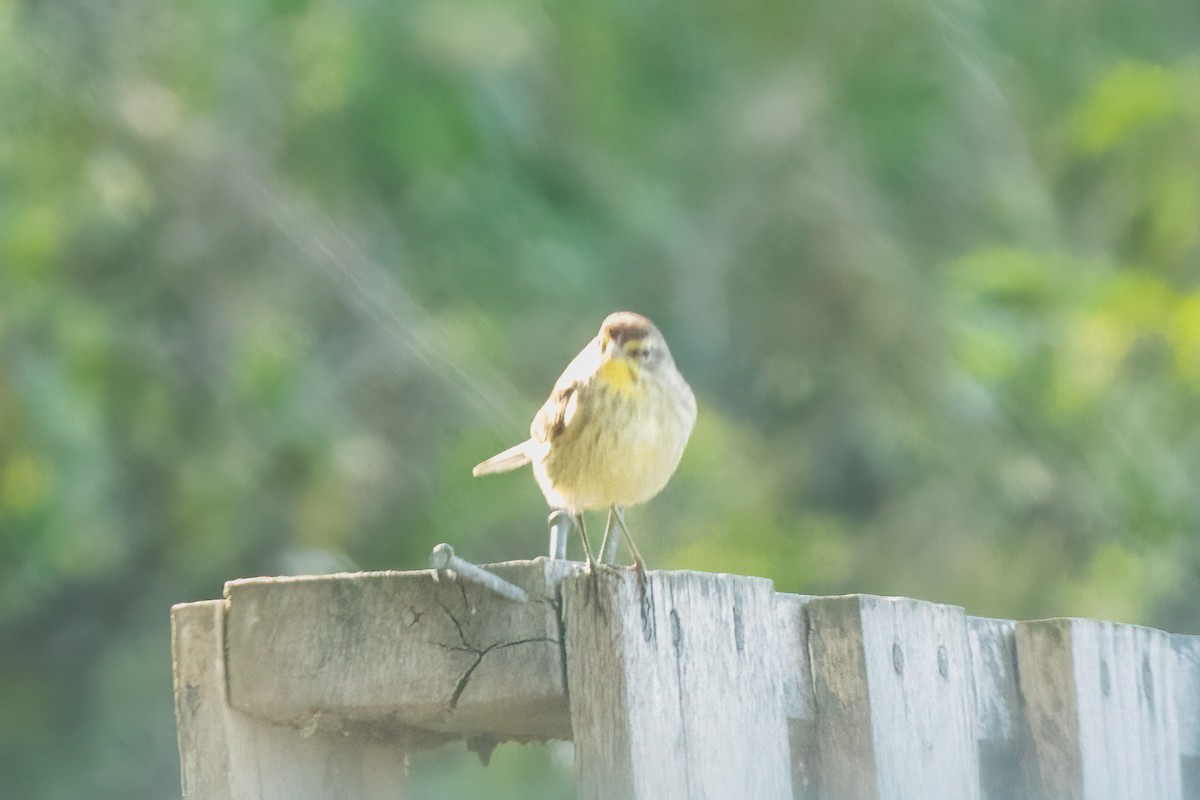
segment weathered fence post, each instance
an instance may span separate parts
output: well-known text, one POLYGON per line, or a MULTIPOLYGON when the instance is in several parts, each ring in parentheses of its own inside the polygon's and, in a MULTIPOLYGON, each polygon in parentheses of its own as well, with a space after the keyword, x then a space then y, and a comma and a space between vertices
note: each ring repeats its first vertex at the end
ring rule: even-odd
POLYGON ((226 692, 225 653, 223 644, 224 606, 219 600, 177 607, 173 622, 176 696, 183 797, 222 800, 234 798, 317 798, 352 797, 364 800, 403 799, 405 762, 403 745, 394 742, 312 736, 312 731, 264 724, 230 706, 226 692))
POLYGON ((1200 800, 1200 637, 1175 634, 1171 638, 1175 657, 1177 718, 1179 725, 1180 737, 1182 794, 1185 800, 1200 800))
POLYGON ((832 798, 921 798, 929 800, 975 800, 980 797, 971 674, 964 610, 901 598, 848 596, 812 599, 807 605, 811 666, 815 693, 822 794, 832 798))
POLYGON ((567 640, 567 665, 580 797, 610 800, 656 800, 673 797, 706 798, 781 798, 791 795, 791 777, 783 670, 772 583, 763 579, 689 572, 653 572, 642 586, 633 573, 568 577, 563 592, 567 640))
POLYGON ((783 677, 784 707, 787 718, 792 780, 792 799, 797 800, 819 800, 818 730, 809 649, 809 634, 806 607, 812 597, 780 593, 775 596, 777 633, 776 639, 784 661, 783 677))
POLYGON ((1030 781, 1025 764, 1028 747, 1027 734, 1028 728, 1021 699, 1015 647, 1015 621, 968 617, 967 621, 975 697, 974 716, 978 751, 981 795, 986 800, 1030 800, 1030 781))
POLYGON ((1176 712, 1175 670, 1176 658, 1169 634, 1149 628, 1079 619, 1058 619, 1018 623, 1016 631, 1017 655, 1037 768, 1038 795, 1066 800, 1107 800, 1113 798, 1154 798, 1158 800, 1177 800, 1182 797, 1180 735, 1176 712))
POLYGON ((557 585, 569 563, 541 559, 493 567, 530 594, 530 602, 518 603, 429 571, 245 580, 227 583, 225 600, 175 606, 173 610, 175 686, 184 797, 237 800, 374 799, 403 797, 406 752, 462 737, 486 756, 496 740, 513 737, 570 738, 559 627, 557 585))
POLYGON ((511 585, 492 592, 476 568, 454 561, 481 582, 462 582, 432 570, 232 581, 223 599, 176 606, 172 611, 175 691, 184 797, 218 800, 402 799, 408 753, 456 738, 485 758, 499 741, 574 739, 578 796, 610 800, 691 800, 695 798, 786 798, 824 800, 1200 800, 1200 638, 1089 620, 1008 621, 967 617, 962 609, 902 598, 801 596, 776 593, 767 579, 687 572, 649 572, 645 578, 608 568, 590 576, 570 561, 541 559, 488 566, 511 585))

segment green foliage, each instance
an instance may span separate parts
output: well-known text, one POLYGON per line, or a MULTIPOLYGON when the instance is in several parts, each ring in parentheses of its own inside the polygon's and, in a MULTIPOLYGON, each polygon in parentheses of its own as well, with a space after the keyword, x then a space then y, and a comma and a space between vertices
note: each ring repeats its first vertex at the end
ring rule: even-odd
MULTIPOLYGON (((658 320, 701 400, 700 423, 677 477, 658 500, 629 514, 652 566, 765 574, 788 591, 897 593, 956 603, 995 617, 1100 616, 1196 631, 1200 510, 1192 477, 1200 472, 1200 61, 1195 2, 1104 0, 1072 14, 1032 1, 973 6, 884 0, 673 4, 501 0, 38 3, 0 0, 0 702, 0 772, 12 797, 161 797, 176 793, 166 609, 173 603, 218 596, 223 580, 251 574, 421 566, 438 540, 479 562, 534 556, 546 548, 545 505, 527 474, 472 481, 470 466, 519 438, 560 370, 612 309, 632 307, 658 320)), ((502 746, 487 771, 457 749, 413 756, 417 796, 568 796, 562 748, 502 746)))

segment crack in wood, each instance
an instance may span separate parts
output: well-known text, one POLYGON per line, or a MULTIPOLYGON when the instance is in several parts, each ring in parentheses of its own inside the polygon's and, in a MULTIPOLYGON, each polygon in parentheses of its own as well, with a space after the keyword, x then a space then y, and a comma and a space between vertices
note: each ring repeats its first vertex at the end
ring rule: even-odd
MULTIPOLYGON (((542 642, 547 643, 559 644, 558 640, 548 637, 534 637, 510 642, 502 642, 493 644, 482 650, 470 650, 476 654, 474 662, 466 668, 460 677, 450 698, 449 707, 452 711, 456 709, 458 702, 468 683, 472 674, 480 665, 487 654, 495 650, 526 644, 542 642)), ((447 648, 460 651, 463 648, 447 648)))
POLYGON ((409 605, 408 611, 412 618, 406 627, 411 628, 418 624, 426 612, 417 610, 415 606, 409 605))
POLYGON ((477 653, 475 660, 461 675, 449 700, 449 709, 452 711, 456 709, 458 702, 468 683, 471 676, 475 670, 482 662, 484 653, 477 653))
POLYGON ((569 706, 570 698, 570 688, 568 677, 566 641, 566 624, 563 611, 563 601, 562 586, 561 582, 556 586, 555 599, 549 602, 554 611, 558 634, 559 656, 560 662, 562 687, 569 706))
POLYGON ((451 621, 456 630, 463 647, 477 653, 479 649, 474 647, 467 640, 463 627, 457 618, 445 603, 442 602, 440 598, 435 597, 435 601, 451 621))
MULTIPOLYGON (((539 642, 547 642, 562 647, 561 640, 548 637, 535 637, 506 642, 498 642, 481 649, 469 641, 464 626, 448 606, 438 597, 435 601, 452 623, 461 644, 460 646, 438 643, 438 646, 450 651, 472 653, 475 657, 471 664, 466 667, 456 682, 455 687, 449 699, 448 707, 452 712, 456 707, 474 672, 480 665, 486 655, 494 650, 525 644, 539 642)), ((464 589, 459 585, 465 608, 471 608, 464 589)))
POLYGON ((459 590, 464 606, 469 613, 474 613, 475 610, 468 597, 463 582, 456 578, 455 583, 459 590))

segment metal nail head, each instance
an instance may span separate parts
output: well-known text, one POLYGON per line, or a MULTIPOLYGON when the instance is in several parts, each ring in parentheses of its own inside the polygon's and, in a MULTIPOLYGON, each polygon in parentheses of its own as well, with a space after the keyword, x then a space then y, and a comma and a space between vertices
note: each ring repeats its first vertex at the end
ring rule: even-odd
POLYGON ((437 571, 452 571, 457 578, 475 583, 516 602, 527 602, 529 598, 524 590, 477 565, 458 557, 454 552, 452 546, 446 543, 440 543, 434 547, 430 557, 430 566, 437 571))

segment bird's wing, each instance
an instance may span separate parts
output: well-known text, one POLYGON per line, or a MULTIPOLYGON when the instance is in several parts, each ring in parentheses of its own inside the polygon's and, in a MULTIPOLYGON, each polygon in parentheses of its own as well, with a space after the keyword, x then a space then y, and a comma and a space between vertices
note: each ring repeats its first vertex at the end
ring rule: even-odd
POLYGON ((593 339, 569 364, 557 381, 549 397, 535 417, 531 426, 531 438, 534 442, 549 443, 562 434, 570 425, 575 416, 579 392, 595 373, 601 361, 600 345, 598 339, 593 339))
POLYGON ((595 372, 601 361, 600 345, 598 339, 593 339, 569 364, 557 381, 549 397, 536 415, 531 425, 531 438, 499 453, 474 467, 473 475, 478 476, 509 471, 528 464, 542 448, 567 430, 575 416, 578 398, 578 393, 595 372))
POLYGON ((542 444, 551 442, 563 433, 572 417, 577 400, 578 382, 560 388, 556 388, 536 416, 531 426, 531 439, 542 444))

